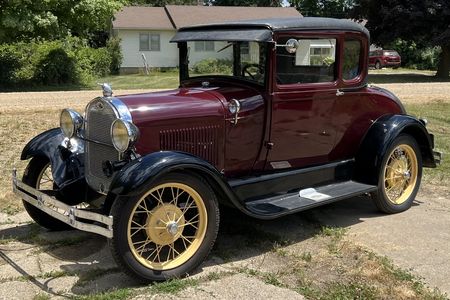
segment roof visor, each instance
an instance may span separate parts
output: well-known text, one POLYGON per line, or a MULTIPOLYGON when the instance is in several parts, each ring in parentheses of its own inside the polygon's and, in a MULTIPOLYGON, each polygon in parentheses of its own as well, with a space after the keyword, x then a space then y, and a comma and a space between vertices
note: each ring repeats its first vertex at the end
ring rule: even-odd
POLYGON ((178 31, 175 35, 170 42, 200 41, 246 41, 265 42, 269 42, 273 41, 272 36, 272 31, 268 29, 247 29, 212 29, 197 31, 199 30, 188 30, 178 31))

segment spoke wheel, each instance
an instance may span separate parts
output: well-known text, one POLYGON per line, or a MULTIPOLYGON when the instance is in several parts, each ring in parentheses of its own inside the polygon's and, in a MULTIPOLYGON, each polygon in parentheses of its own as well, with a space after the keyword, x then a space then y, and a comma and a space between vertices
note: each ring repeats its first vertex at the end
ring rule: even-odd
MULTIPOLYGON (((56 186, 53 179, 51 167, 49 160, 43 157, 33 157, 30 161, 23 175, 22 181, 30 186, 42 191, 53 191, 56 186)), ((74 228, 54 218, 42 211, 25 201, 23 202, 24 207, 32 219, 41 226, 53 231, 70 230, 74 228)))
POLYGON ((393 204, 403 204, 411 195, 417 182, 418 172, 418 163, 416 155, 412 147, 406 144, 402 144, 398 146, 391 152, 385 167, 384 176, 384 184, 387 197, 393 204))
POLYGON ((200 195, 193 189, 185 184, 177 183, 166 183, 157 186, 144 195, 136 204, 133 210, 128 223, 128 243, 133 254, 144 266, 156 270, 172 269, 182 265, 194 255, 200 246, 206 233, 207 215, 206 208, 200 195))
POLYGON ((143 187, 144 192, 132 197, 120 197, 112 204, 111 213, 114 219, 113 230, 113 237, 109 242, 113 256, 126 273, 144 282, 165 280, 171 278, 178 278, 192 272, 206 257, 210 251, 217 235, 219 222, 219 215, 217 199, 208 184, 199 177, 183 174, 173 173, 167 175, 147 187, 143 187))
POLYGON ((379 173, 379 180, 377 193, 373 195, 374 202, 381 211, 388 213, 395 213, 404 211, 410 208, 417 194, 420 184, 422 172, 422 159, 420 149, 415 139, 408 135, 400 135, 392 143, 382 161, 379 173))

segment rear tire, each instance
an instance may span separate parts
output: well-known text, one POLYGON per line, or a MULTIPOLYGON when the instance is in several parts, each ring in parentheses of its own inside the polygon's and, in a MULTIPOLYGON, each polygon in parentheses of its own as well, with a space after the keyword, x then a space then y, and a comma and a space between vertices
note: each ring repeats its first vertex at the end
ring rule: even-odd
POLYGON ((219 211, 218 204, 215 194, 207 183, 199 177, 186 174, 171 173, 165 176, 153 184, 149 185, 143 193, 131 198, 125 197, 117 199, 113 204, 110 214, 114 217, 113 232, 113 238, 109 242, 112 254, 119 266, 129 275, 142 282, 159 281, 186 276, 202 263, 211 250, 217 236, 219 225, 219 211))
POLYGON ((375 205, 383 212, 391 214, 402 212, 410 208, 417 194, 420 185, 422 173, 422 158, 419 146, 414 138, 409 135, 400 135, 392 143, 383 159, 379 172, 378 185, 378 189, 377 193, 372 195, 375 205))
MULTIPOLYGON (((33 157, 28 164, 23 176, 22 181, 28 185, 39 190, 48 189, 54 189, 53 178, 51 174, 51 168, 49 160, 44 157, 33 157)), ((41 226, 53 231, 69 230, 73 228, 67 224, 60 221, 52 217, 24 200, 22 200, 25 209, 32 219, 41 226)))

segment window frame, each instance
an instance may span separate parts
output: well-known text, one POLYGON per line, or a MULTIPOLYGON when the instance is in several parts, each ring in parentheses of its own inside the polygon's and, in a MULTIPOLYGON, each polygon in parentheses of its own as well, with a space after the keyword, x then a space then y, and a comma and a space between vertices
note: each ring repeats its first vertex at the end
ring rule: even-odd
POLYGON ((197 52, 214 52, 215 50, 215 42, 213 41, 194 41, 194 51, 197 52), (208 49, 207 44, 208 44, 212 45, 212 47, 208 49), (198 49, 197 45, 202 45, 201 49, 198 49))
POLYGON ((160 52, 161 50, 161 35, 160 33, 150 32, 140 32, 139 35, 139 51, 145 51, 160 52), (146 47, 142 47, 141 39, 142 35, 147 37, 147 43, 146 47), (154 43, 152 40, 152 37, 157 37, 157 42, 154 43), (154 47, 155 43, 157 47, 154 47))
POLYGON ((274 49, 272 57, 272 82, 273 90, 282 92, 285 91, 293 91, 317 89, 337 89, 339 85, 340 79, 341 50, 341 33, 332 32, 328 33, 324 32, 281 32, 274 35, 274 40, 278 41, 283 38, 288 38, 290 37, 298 39, 336 39, 335 52, 335 58, 334 81, 326 82, 304 83, 281 84, 277 83, 276 77, 277 71, 277 58, 276 49, 274 49))

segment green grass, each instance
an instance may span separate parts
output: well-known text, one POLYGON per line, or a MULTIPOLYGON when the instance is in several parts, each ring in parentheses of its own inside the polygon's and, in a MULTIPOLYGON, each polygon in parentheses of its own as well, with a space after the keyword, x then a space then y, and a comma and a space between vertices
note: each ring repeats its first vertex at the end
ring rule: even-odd
POLYGON ((428 119, 429 122, 427 126, 428 130, 435 135, 435 150, 437 150, 444 153, 443 156, 442 164, 435 169, 424 168, 424 182, 442 186, 449 186, 450 182, 450 160, 448 156, 450 152, 450 103, 440 102, 431 102, 433 103, 421 104, 406 104, 406 109, 409 114, 428 119))
POLYGON ((449 82, 450 79, 444 79, 435 77, 435 71, 423 70, 419 70, 400 68, 398 69, 369 70, 368 82, 372 84, 400 83, 405 83, 438 82, 449 82))
POLYGON ((164 89, 177 88, 179 84, 179 77, 178 72, 171 71, 169 72, 155 72, 148 74, 150 75, 139 74, 121 75, 109 76, 97 79, 91 86, 92 89, 99 89, 97 83, 108 83, 112 85, 113 90, 122 89, 164 89))
POLYGON ((164 282, 158 283, 153 284, 150 288, 150 291, 154 293, 175 294, 189 287, 194 287, 198 285, 199 284, 199 280, 195 279, 173 279, 164 282))

